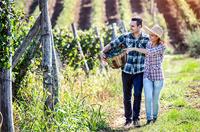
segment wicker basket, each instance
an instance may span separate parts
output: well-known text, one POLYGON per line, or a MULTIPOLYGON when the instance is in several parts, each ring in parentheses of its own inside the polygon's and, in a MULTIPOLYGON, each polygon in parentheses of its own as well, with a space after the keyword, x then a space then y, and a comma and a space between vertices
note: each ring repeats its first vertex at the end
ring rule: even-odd
POLYGON ((115 48, 111 50, 106 53, 107 58, 107 62, 110 67, 114 69, 116 69, 120 68, 124 66, 127 60, 127 56, 126 51, 122 50, 126 47, 123 45, 119 46, 121 47, 115 48))
POLYGON ((120 68, 124 66, 127 60, 127 56, 126 52, 122 52, 122 53, 118 55, 111 58, 108 58, 107 63, 108 61, 108 65, 114 69, 116 69, 120 68))

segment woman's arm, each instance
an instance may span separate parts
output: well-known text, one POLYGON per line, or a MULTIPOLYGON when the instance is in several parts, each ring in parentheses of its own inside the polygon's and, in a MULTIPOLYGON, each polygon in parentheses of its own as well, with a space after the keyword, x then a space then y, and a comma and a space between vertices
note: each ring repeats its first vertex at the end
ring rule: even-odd
POLYGON ((127 53, 131 51, 135 51, 145 54, 147 54, 147 50, 143 48, 128 48, 126 49, 125 49, 127 53))
POLYGON ((148 55, 151 56, 159 54, 163 54, 165 49, 165 47, 162 43, 162 45, 160 44, 159 46, 146 50, 148 51, 148 55))
POLYGON ((144 54, 149 56, 153 56, 159 54, 163 54, 165 49, 165 46, 164 45, 160 45, 154 48, 149 48, 151 49, 147 48, 148 49, 140 48, 129 48, 125 49, 127 53, 131 51, 136 51, 144 54))

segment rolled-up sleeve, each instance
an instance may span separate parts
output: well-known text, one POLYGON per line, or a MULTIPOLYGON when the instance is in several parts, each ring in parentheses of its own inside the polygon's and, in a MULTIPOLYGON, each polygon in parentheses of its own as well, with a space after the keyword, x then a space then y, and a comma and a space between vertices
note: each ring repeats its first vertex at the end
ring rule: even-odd
POLYGON ((114 48, 119 46, 125 42, 125 35, 122 35, 120 36, 114 40, 110 42, 111 48, 114 48))
POLYGON ((164 45, 162 44, 161 44, 158 46, 153 48, 149 48, 147 45, 147 55, 152 56, 160 54, 163 54, 165 49, 166 49, 164 45))

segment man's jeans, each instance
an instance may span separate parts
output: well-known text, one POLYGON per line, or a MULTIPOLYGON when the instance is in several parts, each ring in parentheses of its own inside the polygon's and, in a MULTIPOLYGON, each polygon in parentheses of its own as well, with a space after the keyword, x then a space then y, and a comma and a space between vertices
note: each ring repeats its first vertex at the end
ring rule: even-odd
POLYGON ((124 102, 124 106, 126 121, 128 122, 132 122, 130 121, 135 120, 139 119, 140 109, 141 101, 141 97, 143 85, 143 73, 135 74, 129 74, 122 72, 123 91, 124 102), (131 102, 132 93, 132 89, 134 85, 134 96, 133 111, 132 108, 131 102))
POLYGON ((163 80, 153 81, 150 80, 146 78, 144 78, 143 81, 144 86, 145 100, 146 116, 147 120, 152 120, 152 118, 157 118, 158 114, 159 106, 159 100, 160 92, 163 86, 163 80))

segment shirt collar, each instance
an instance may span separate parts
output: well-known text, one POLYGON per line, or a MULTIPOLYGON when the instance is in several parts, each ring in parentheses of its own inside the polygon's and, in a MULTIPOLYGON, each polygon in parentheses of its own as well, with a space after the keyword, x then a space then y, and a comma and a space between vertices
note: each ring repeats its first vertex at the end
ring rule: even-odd
MULTIPOLYGON (((143 38, 148 36, 143 32, 141 30, 140 36, 136 39, 138 39, 138 40, 143 38)), ((133 32, 130 32, 131 35, 135 40, 136 38, 132 33, 133 32)))

